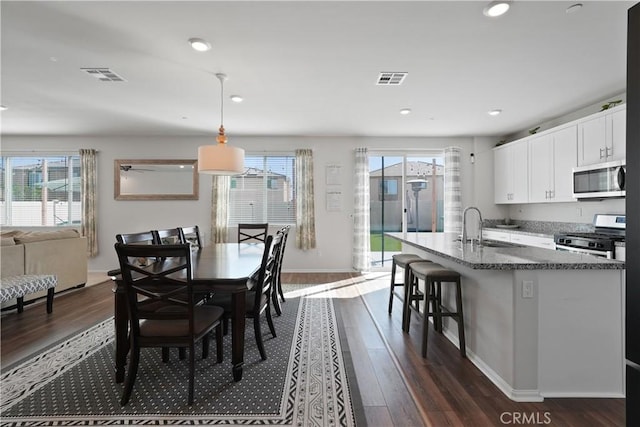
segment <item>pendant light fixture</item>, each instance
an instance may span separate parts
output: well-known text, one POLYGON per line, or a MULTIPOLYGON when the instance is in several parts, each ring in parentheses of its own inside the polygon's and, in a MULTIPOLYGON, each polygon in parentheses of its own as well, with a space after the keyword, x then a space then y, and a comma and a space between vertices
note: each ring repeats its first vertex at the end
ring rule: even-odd
POLYGON ((224 90, 224 82, 228 76, 219 72, 216 76, 219 80, 221 85, 221 122, 218 135, 216 139, 218 143, 217 145, 207 145, 198 147, 198 172, 201 173, 215 175, 235 175, 244 172, 244 150, 239 148, 229 146, 227 143, 227 138, 223 124, 224 90))

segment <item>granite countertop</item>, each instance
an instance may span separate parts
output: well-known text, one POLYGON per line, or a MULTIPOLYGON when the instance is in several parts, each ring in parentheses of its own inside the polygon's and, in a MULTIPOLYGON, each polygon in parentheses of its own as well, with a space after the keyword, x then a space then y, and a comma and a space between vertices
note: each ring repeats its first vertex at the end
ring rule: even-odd
POLYGON ((473 269, 500 270, 539 270, 612 269, 618 270, 626 268, 624 262, 569 252, 531 247, 514 246, 510 247, 480 247, 468 244, 463 246, 457 239, 458 233, 407 233, 405 238, 402 233, 384 233, 387 235, 415 247, 453 261, 473 269))

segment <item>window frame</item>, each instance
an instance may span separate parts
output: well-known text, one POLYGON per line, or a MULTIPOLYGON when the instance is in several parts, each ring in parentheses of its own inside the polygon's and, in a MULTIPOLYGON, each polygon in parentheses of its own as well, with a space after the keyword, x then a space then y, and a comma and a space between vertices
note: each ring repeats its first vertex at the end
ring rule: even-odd
POLYGON ((230 182, 230 192, 246 189, 246 185, 238 185, 240 180, 247 176, 253 176, 248 171, 255 168, 258 172, 257 175, 261 175, 260 194, 262 205, 260 208, 260 215, 255 215, 253 220, 246 220, 240 213, 234 212, 234 208, 240 210, 239 206, 235 206, 230 194, 229 215, 229 226, 235 226, 239 223, 246 222, 266 222, 275 225, 295 225, 296 219, 296 184, 297 174, 295 170, 295 163, 296 157, 294 152, 273 152, 245 153, 244 173, 232 176, 230 182), (269 191, 278 192, 289 192, 291 199, 288 203, 290 203, 292 212, 286 220, 280 217, 274 219, 271 215, 274 214, 269 207, 269 191), (282 175, 288 177, 282 182, 289 182, 289 184, 278 184, 272 185, 272 182, 275 178, 271 176, 268 161, 269 158, 283 158, 283 163, 286 168, 287 164, 291 164, 292 168, 284 173, 272 172, 278 175, 282 175), (246 162, 248 158, 251 159, 261 159, 261 166, 256 166, 253 161, 249 166, 246 162))
MULTIPOLYGON (((13 228, 70 228, 77 228, 82 226, 82 213, 78 217, 77 212, 74 208, 75 203, 81 211, 82 187, 78 191, 80 200, 74 200, 74 178, 79 179, 81 176, 81 167, 80 152, 70 150, 57 152, 47 151, 3 151, 0 156, 3 160, 2 165, 5 169, 0 171, 3 175, 4 187, 1 195, 4 206, 0 207, 2 210, 2 227, 13 228), (13 160, 17 158, 32 158, 35 163, 44 159, 52 161, 58 161, 63 158, 68 162, 66 173, 64 179, 68 180, 66 193, 67 197, 67 201, 62 203, 67 203, 66 212, 67 220, 56 225, 55 202, 52 209, 53 217, 53 224, 42 224, 42 219, 38 225, 32 223, 28 224, 17 224, 14 220, 15 213, 13 184, 14 182, 13 172, 15 166, 13 160), (80 175, 74 175, 74 170, 80 170, 80 175), (74 217, 77 217, 78 222, 74 222, 74 217)), ((29 174, 28 181, 31 182, 31 174, 29 174)), ((46 202, 54 202, 55 199, 46 202)))

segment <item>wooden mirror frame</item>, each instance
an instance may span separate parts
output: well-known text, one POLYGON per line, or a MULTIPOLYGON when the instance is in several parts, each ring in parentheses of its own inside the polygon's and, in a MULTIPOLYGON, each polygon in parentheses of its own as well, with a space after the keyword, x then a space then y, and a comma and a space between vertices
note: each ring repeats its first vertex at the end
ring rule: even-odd
POLYGON ((198 200, 199 196, 199 178, 197 160, 193 159, 170 159, 166 160, 160 159, 114 159, 114 196, 115 200, 198 200), (122 193, 121 188, 121 173, 124 167, 130 165, 140 166, 167 165, 182 165, 192 167, 193 172, 192 177, 192 185, 191 192, 178 193, 174 194, 150 194, 122 193))

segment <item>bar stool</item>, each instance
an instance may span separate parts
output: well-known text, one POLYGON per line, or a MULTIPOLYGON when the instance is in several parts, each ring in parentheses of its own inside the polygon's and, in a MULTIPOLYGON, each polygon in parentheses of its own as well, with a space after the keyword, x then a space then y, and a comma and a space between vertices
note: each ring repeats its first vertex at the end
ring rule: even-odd
MULTIPOLYGON (((388 309, 389 316, 392 312, 393 301, 394 297, 394 291, 395 287, 400 286, 404 287, 408 283, 409 271, 407 267, 410 263, 417 261, 426 261, 419 256, 415 254, 401 254, 392 255, 391 281, 390 288, 389 304, 388 309), (402 283, 396 282, 395 281, 396 270, 397 266, 404 269, 404 279, 402 283)), ((405 291, 403 298, 407 295, 405 291)))
MULTIPOLYGON (((423 316, 423 326, 422 357, 426 357, 428 340, 429 320, 430 316, 434 318, 434 328, 441 330, 443 317, 451 317, 457 322, 461 357, 466 357, 466 350, 464 330, 464 322, 461 289, 461 278, 460 274, 452 270, 446 268, 436 263, 414 263, 410 265, 411 280, 409 291, 411 292, 413 287, 417 287, 419 280, 424 280, 425 284, 425 312, 423 316), (441 300, 441 285, 444 283, 454 283, 456 295, 456 311, 451 311, 442 305, 441 300), (433 309, 429 310, 429 305, 432 305, 433 309)), ((408 329, 408 319, 407 321, 407 331, 408 329)))
MULTIPOLYGON (((412 308, 410 304, 414 303, 413 309, 420 313, 419 301, 423 301, 425 298, 424 292, 420 291, 416 277, 412 273, 411 265, 420 263, 435 264, 429 260, 417 260, 410 263, 406 270, 408 274, 407 274, 405 282, 405 297, 403 309, 402 330, 408 333, 410 328, 410 320, 412 308)), ((439 293, 436 293, 434 288, 435 284, 432 284, 432 290, 429 294, 426 304, 433 304, 435 299, 439 299, 439 293)))

